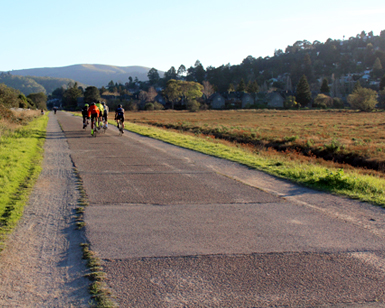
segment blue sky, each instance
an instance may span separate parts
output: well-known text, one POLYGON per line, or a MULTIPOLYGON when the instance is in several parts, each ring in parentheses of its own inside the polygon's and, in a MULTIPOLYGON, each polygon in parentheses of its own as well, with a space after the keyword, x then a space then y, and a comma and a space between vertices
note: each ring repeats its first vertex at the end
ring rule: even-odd
POLYGON ((325 42, 328 38, 337 39, 348 38, 364 31, 373 31, 376 36, 385 28, 385 0, 349 1, 343 0, 304 1, 214 0, 137 0, 111 0, 107 1, 91 0, 69 0, 65 1, 39 0, 0 0, 0 31, 1 35, 0 58, 0 71, 44 67, 54 67, 78 64, 105 64, 119 66, 138 65, 166 71, 173 65, 176 69, 183 63, 186 67, 193 66, 196 60, 200 60, 204 67, 211 66, 217 67, 223 64, 238 64, 250 54, 254 58, 272 56, 275 49, 282 49, 298 40, 318 41, 325 42))

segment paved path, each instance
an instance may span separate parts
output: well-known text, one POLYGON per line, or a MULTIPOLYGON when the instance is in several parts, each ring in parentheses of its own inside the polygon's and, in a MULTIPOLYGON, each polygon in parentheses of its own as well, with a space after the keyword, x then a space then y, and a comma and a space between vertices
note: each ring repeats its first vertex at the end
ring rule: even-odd
POLYGON ((236 164, 129 133, 119 138, 116 128, 112 127, 105 134, 92 139, 87 131, 81 130, 81 119, 59 111, 57 115, 68 141, 72 158, 81 175, 90 203, 86 210, 86 234, 92 246, 102 259, 109 278, 108 283, 121 307, 313 307, 317 306, 354 307, 383 307, 385 278, 385 211, 380 208, 307 189, 236 164))

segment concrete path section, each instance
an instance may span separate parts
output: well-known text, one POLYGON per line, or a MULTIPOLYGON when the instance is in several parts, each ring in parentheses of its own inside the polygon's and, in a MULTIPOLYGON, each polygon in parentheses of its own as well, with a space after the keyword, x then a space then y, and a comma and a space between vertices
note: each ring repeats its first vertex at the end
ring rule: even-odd
POLYGON ((215 158, 127 132, 121 138, 114 127, 92 139, 89 130, 81 130, 81 118, 61 112, 57 114, 69 143, 72 158, 81 175, 91 205, 86 210, 86 235, 93 248, 104 261, 104 268, 108 275, 111 289, 121 307, 332 307, 383 307, 385 298, 383 287, 385 283, 385 244, 384 239, 385 213, 383 209, 359 202, 307 189, 231 162, 215 158))

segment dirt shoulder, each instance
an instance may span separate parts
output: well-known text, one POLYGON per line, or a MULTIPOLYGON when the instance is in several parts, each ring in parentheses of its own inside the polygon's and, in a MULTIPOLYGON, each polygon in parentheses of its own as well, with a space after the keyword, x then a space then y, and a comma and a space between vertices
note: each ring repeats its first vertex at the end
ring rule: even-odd
POLYGON ((76 179, 72 169, 73 165, 70 156, 68 144, 61 130, 55 115, 51 112, 47 130, 47 139, 44 147, 45 153, 42 172, 31 195, 29 203, 25 208, 23 217, 14 232, 8 238, 5 249, 0 253, 0 307, 87 307, 90 297, 87 288, 89 281, 83 276, 87 271, 79 243, 84 242, 83 234, 75 228, 74 212, 79 196, 76 186, 76 179))

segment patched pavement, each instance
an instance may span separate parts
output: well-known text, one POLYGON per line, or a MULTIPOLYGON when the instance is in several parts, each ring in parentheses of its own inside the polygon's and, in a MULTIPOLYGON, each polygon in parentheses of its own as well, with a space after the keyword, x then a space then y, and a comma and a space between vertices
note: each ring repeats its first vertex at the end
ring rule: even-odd
MULTIPOLYGON (((105 134, 92 138, 89 130, 81 130, 81 118, 58 112, 57 116, 68 140, 73 161, 81 176, 90 203, 85 214, 87 237, 96 253, 103 259, 109 285, 121 307, 313 307, 321 306, 352 307, 384 307, 385 264, 384 239, 378 227, 340 217, 363 216, 353 201, 333 196, 333 206, 338 208, 339 216, 325 210, 323 203, 331 197, 299 188, 296 193, 273 193, 265 186, 270 183, 278 191, 287 189, 287 182, 271 178, 244 167, 129 133, 119 137, 116 128, 110 127, 105 134), (238 180, 244 174, 245 181, 238 180), (299 198, 291 199, 295 194, 299 198)), ((385 221, 384 210, 365 205, 365 215, 373 216, 377 224, 385 221)))

